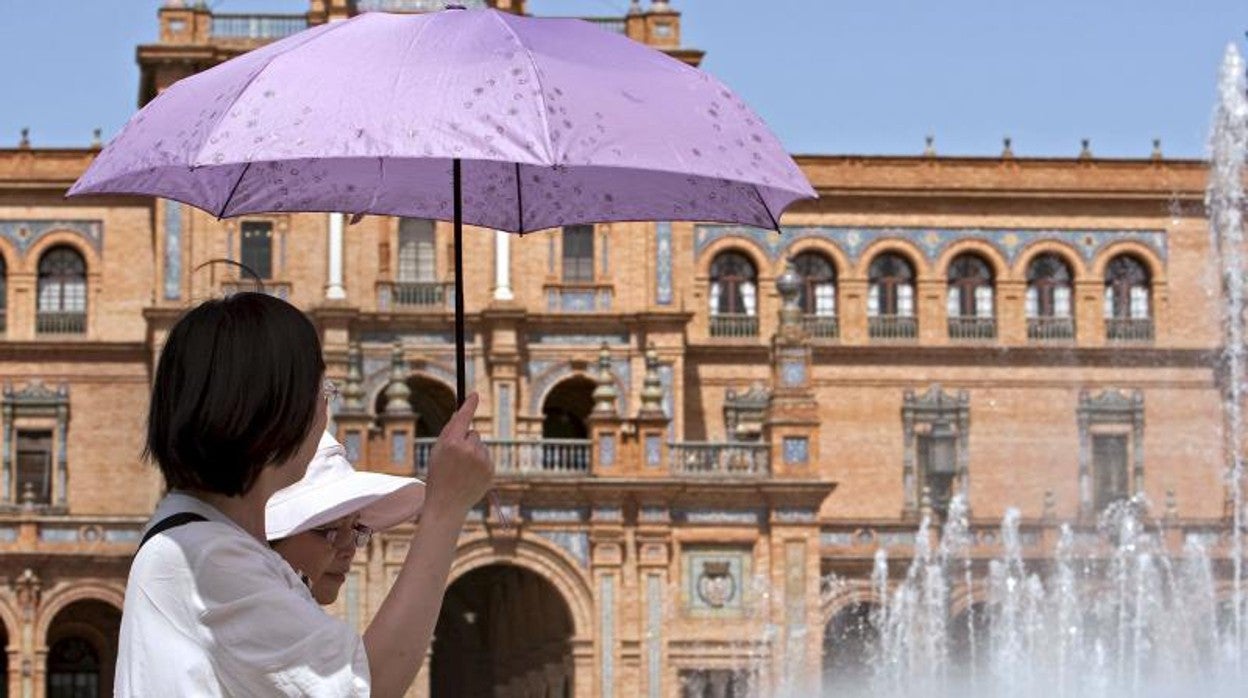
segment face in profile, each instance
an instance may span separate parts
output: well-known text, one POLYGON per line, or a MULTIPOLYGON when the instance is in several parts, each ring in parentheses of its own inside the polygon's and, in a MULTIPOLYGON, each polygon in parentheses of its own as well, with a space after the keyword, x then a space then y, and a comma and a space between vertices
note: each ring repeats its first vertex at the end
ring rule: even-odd
POLYGON ((306 578, 313 596, 319 604, 326 605, 335 601, 350 569, 357 547, 362 539, 365 544, 372 532, 358 524, 358 515, 351 515, 310 530, 272 542, 272 547, 298 572, 306 578))

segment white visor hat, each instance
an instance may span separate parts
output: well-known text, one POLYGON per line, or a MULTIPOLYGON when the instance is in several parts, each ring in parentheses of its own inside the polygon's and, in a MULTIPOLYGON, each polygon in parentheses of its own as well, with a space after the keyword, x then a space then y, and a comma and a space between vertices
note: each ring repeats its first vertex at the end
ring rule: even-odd
POLYGON ((344 447, 326 431, 322 436, 316 453, 300 481, 275 493, 266 504, 266 538, 271 541, 305 532, 357 512, 360 516, 359 523, 375 531, 380 531, 416 519, 424 502, 425 486, 419 479, 356 470, 348 461, 344 447))

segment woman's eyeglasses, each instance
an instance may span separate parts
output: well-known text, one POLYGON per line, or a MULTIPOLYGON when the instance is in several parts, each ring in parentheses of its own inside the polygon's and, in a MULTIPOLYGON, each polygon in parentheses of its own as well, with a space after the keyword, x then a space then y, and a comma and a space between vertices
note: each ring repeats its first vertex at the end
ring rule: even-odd
MULTIPOLYGON (((353 541, 354 547, 362 549, 366 547, 370 541, 374 531, 368 527, 356 523, 347 533, 353 536, 353 541)), ((341 530, 341 526, 333 526, 314 529, 311 532, 321 536, 332 546, 339 540, 339 535, 341 530)))

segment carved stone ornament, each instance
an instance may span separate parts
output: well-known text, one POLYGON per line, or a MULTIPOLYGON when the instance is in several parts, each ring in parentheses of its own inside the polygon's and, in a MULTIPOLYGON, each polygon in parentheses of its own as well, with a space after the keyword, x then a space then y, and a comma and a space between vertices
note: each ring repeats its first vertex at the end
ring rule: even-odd
POLYGON ((736 591, 736 583, 730 572, 730 566, 728 562, 703 562, 697 585, 697 591, 702 601, 712 608, 722 608, 734 598, 736 591))

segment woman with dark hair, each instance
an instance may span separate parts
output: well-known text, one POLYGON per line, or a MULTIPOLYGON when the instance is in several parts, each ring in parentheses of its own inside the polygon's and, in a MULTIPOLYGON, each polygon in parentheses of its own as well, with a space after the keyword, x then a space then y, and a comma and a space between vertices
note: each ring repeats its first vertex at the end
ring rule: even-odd
POLYGON ((266 544, 265 506, 272 494, 301 480, 326 426, 327 395, 318 334, 308 319, 292 305, 263 294, 241 293, 203 303, 181 318, 167 337, 153 382, 146 450, 163 474, 169 492, 158 505, 131 568, 123 614, 115 691, 120 696, 402 695, 412 683, 429 646, 456 542, 467 512, 489 489, 493 469, 471 422, 478 401, 473 394, 450 420, 431 454, 423 514, 400 573, 363 636, 320 610, 295 571, 266 544))

